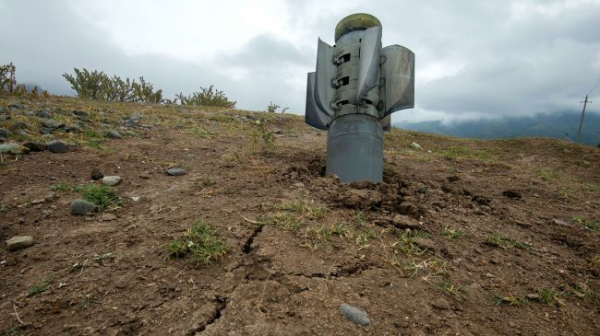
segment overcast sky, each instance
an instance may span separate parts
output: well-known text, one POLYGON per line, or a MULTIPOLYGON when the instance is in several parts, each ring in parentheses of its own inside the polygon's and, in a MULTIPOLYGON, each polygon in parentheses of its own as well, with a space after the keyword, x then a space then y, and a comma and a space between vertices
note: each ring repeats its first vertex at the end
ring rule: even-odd
MULTIPOLYGON (((306 72, 314 71, 318 36, 332 45, 335 25, 345 16, 357 12, 367 12, 379 18, 383 26, 383 45, 400 44, 416 53, 416 108, 395 113, 394 120, 456 120, 490 116, 513 116, 581 109, 580 102, 600 77, 600 0, 488 0, 484 1, 334 0, 281 0, 223 1, 185 0, 0 0, 0 64, 15 62, 18 81, 35 83, 55 94, 74 94, 61 74, 72 73, 74 67, 101 70, 111 75, 134 78, 141 76, 163 90, 168 99, 180 92, 189 93, 212 84, 238 103, 237 108, 263 111, 271 101, 299 114, 304 114, 306 72)), ((600 87, 593 92, 590 112, 600 111, 600 87)))

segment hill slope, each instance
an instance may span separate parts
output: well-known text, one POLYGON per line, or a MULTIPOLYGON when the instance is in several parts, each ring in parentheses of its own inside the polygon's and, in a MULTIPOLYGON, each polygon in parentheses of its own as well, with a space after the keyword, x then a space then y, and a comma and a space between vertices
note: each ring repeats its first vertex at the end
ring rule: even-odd
MULTIPOLYGON (((0 284, 2 299, 0 310, 0 333, 28 335, 142 335, 398 335, 556 335, 597 333, 600 284, 600 199, 600 150, 555 140, 537 139, 477 141, 394 130, 385 138, 385 183, 341 184, 332 176, 323 176, 326 134, 305 126, 301 117, 230 110, 132 104, 105 104, 56 97, 47 102, 27 101, 4 110, 0 126, 10 131, 9 142, 62 140, 73 145, 64 155, 45 151, 16 156, 3 153, 0 169, 0 239, 32 235, 35 245, 16 251, 0 250, 0 284), (70 203, 101 184, 89 178, 95 168, 105 175, 120 175, 121 183, 109 189, 121 199, 86 217, 70 214, 70 203), (370 326, 358 326, 341 317, 339 307, 342 302, 364 309, 371 320, 370 326), (188 171, 184 176, 168 176, 164 171, 174 165, 188 171), (52 122, 56 121, 54 133, 42 137, 38 132, 52 122), (107 139, 107 130, 117 130, 124 138, 107 139), (411 142, 420 143, 422 150, 411 149, 411 142)), ((111 200, 100 192, 95 202, 111 200)), ((10 106, 12 101, 0 100, 0 106, 10 106)))

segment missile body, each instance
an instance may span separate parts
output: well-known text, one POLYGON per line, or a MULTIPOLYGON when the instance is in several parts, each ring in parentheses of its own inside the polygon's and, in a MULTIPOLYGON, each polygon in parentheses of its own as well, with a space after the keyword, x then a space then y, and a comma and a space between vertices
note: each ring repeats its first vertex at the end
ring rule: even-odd
POLYGON ((369 14, 354 14, 345 18, 337 25, 335 33, 336 45, 331 46, 319 39, 316 70, 308 74, 305 123, 322 130, 328 130, 327 159, 326 172, 338 175, 343 182, 363 180, 378 182, 383 180, 383 131, 390 128, 391 112, 414 107, 414 53, 408 49, 398 45, 393 45, 383 48, 381 44, 382 28, 379 20, 369 14))

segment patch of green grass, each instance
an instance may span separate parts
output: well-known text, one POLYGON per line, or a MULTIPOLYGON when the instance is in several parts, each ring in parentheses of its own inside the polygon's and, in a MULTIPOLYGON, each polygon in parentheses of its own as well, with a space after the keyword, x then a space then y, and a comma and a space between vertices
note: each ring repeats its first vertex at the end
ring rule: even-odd
POLYGON ((465 232, 461 230, 449 229, 445 229, 445 230, 441 232, 441 235, 449 239, 454 240, 462 238, 466 236, 466 234, 465 232))
POLYGON ((318 205, 313 202, 301 201, 284 201, 280 204, 273 207, 273 212, 267 215, 259 217, 258 221, 263 225, 272 225, 288 231, 297 232, 307 221, 318 220, 324 217, 326 210, 325 206, 318 205))
POLYGON ((115 194, 111 187, 103 184, 83 184, 77 186, 73 189, 75 192, 79 192, 83 194, 84 199, 88 201, 97 205, 101 209, 121 205, 121 201, 120 197, 115 194))
POLYGON ((445 158, 452 159, 456 159, 465 158, 470 156, 471 152, 469 148, 464 146, 453 146, 455 147, 450 147, 445 149, 435 150, 434 152, 435 154, 445 158))
POLYGON ((538 289, 538 293, 540 302, 555 306, 558 304, 562 304, 562 300, 561 302, 560 297, 561 296, 565 293, 564 292, 560 292, 553 288, 543 288, 539 290, 538 289))
POLYGON ((456 299, 460 299, 460 294, 466 291, 464 286, 457 286, 453 284, 448 280, 444 280, 440 286, 442 290, 451 296, 456 299))
POLYGON ((572 218, 572 220, 576 222, 580 225, 584 227, 586 229, 594 232, 600 230, 600 220, 592 219, 577 216, 572 218))
POLYGON ((40 280, 33 286, 29 288, 29 291, 27 297, 31 297, 42 293, 46 291, 47 286, 51 284, 54 281, 52 277, 48 278, 45 278, 40 280))
POLYGON ((0 332, 0 336, 14 336, 21 335, 21 331, 17 328, 13 327, 9 327, 1 331, 0 332))
POLYGON ((181 258, 190 255, 208 265, 217 260, 222 259, 231 248, 221 240, 216 231, 207 223, 203 221, 198 221, 178 240, 167 244, 167 254, 169 258, 181 258))
POLYGON ((535 173, 538 177, 544 181, 548 181, 553 180, 556 176, 556 174, 555 173, 545 169, 543 169, 535 172, 535 173))
POLYGON ((412 260, 404 267, 405 270, 409 270, 413 272, 411 278, 419 274, 423 274, 422 279, 427 280, 445 275, 447 272, 447 262, 443 260, 436 257, 432 257, 425 260, 418 261, 412 260))
POLYGON ((257 219, 260 225, 269 225, 277 227, 286 231, 298 232, 300 228, 305 224, 301 217, 288 213, 276 213, 271 215, 261 216, 257 219))
POLYGON ((200 138, 205 139, 207 139, 211 137, 211 135, 209 131, 205 128, 200 126, 196 126, 189 129, 189 131, 190 133, 195 135, 200 138))
POLYGON ((594 184, 588 184, 586 185, 587 189, 591 192, 595 192, 593 193, 600 191, 600 187, 598 185, 594 184))
POLYGON ((58 184, 54 184, 50 187, 52 191, 59 191, 64 192, 73 191, 74 187, 73 185, 66 183, 56 183, 58 184))
POLYGON ((520 242, 512 238, 505 236, 501 234, 497 233, 498 234, 494 234, 487 236, 485 244, 493 247, 497 247, 506 248, 509 246, 515 247, 515 248, 524 250, 530 248, 527 244, 520 242))
POLYGON ((499 295, 495 295, 493 299, 494 304, 497 305, 507 304, 517 306, 523 305, 528 303, 528 300, 524 297, 507 296, 499 295))
POLYGON ((415 243, 415 238, 429 238, 428 234, 424 232, 416 230, 406 230, 401 233, 396 241, 393 245, 397 250, 405 254, 410 255, 421 255, 427 252, 427 249, 421 247, 415 243))

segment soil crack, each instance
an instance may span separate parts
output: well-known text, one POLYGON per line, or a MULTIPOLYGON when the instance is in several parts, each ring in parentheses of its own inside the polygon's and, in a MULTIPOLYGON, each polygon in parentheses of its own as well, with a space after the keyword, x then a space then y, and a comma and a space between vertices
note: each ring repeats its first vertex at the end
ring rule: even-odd
POLYGON ((247 254, 251 252, 252 250, 252 245, 254 240, 258 234, 262 232, 263 228, 262 224, 261 226, 257 226, 252 234, 246 241, 242 248, 243 253, 247 254))
POLYGON ((208 325, 214 324, 217 320, 221 318, 222 312, 227 306, 228 302, 226 297, 217 296, 215 300, 216 301, 216 305, 212 314, 207 320, 207 321, 194 328, 185 334, 185 336, 192 336, 197 335, 205 330, 208 325))

